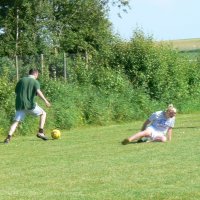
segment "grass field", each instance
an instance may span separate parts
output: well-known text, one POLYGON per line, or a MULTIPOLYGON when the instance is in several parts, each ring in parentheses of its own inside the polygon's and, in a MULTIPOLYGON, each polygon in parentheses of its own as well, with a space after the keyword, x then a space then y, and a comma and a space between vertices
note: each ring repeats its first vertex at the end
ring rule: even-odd
POLYGON ((200 48, 200 38, 195 38, 193 39, 185 39, 175 40, 163 41, 164 43, 168 43, 172 45, 175 48, 181 51, 190 51, 199 50, 200 48))
POLYGON ((124 146, 120 144, 121 140, 139 130, 142 122, 135 122, 124 124, 101 127, 93 127, 62 132, 62 138, 59 140, 42 141, 34 136, 26 136, 14 137, 11 143, 7 145, 0 143, 0 150, 1 163, 0 176, 0 199, 5 200, 39 200, 47 199, 50 200, 200 200, 200 147, 199 143, 200 129, 200 114, 189 114, 187 115, 177 115, 176 126, 173 132, 173 137, 171 142, 165 143, 149 143, 131 144, 124 146))

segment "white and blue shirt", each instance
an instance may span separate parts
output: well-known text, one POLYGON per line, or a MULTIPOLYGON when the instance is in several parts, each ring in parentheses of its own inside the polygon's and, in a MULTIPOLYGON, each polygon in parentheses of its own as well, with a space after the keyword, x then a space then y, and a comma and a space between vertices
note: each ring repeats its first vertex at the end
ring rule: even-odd
POLYGON ((174 127, 175 121, 175 117, 169 118, 166 117, 166 113, 163 111, 158 111, 154 113, 149 117, 149 120, 151 123, 150 127, 151 125, 156 131, 160 131, 161 132, 166 133, 168 129, 168 128, 172 127, 170 128, 174 127))

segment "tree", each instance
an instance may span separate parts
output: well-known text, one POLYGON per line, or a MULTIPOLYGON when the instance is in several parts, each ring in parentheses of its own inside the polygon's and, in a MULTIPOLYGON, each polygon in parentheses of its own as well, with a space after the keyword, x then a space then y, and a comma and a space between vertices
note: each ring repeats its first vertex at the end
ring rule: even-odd
POLYGON ((44 21, 46 20, 44 16, 47 16, 49 13, 49 9, 47 9, 48 4, 45 3, 45 0, 40 0, 38 1, 34 0, 30 1, 26 0, 11 0, 9 1, 4 1, 0 3, 0 20, 1 28, 0 26, 1 33, 0 38, 1 36, 1 45, 3 48, 2 54, 10 56, 19 55, 34 55, 40 51, 40 44, 42 47, 42 43, 44 43, 42 36, 44 36, 43 31, 44 33, 44 21))
POLYGON ((102 50, 110 40, 112 36, 111 29, 111 25, 107 17, 107 10, 111 4, 118 5, 119 7, 128 5, 128 0, 111 0, 113 1, 105 0, 61 0, 9 0, 11 1, 3 0, 0 3, 0 40, 1 49, 0 54, 9 56, 20 55, 34 55, 40 53, 48 52, 52 48, 57 51, 66 51, 76 53, 84 53, 88 52, 93 53, 102 50))

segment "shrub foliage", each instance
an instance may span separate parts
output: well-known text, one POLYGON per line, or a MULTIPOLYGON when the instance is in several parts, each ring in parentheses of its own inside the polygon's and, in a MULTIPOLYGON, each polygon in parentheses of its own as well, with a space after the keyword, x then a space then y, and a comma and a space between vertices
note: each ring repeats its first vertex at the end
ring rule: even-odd
MULTIPOLYGON (((115 40, 109 50, 104 59, 101 56, 92 58, 87 62, 82 57, 77 57, 69 60, 67 68, 68 76, 66 82, 63 78, 62 63, 57 56, 54 61, 56 68, 58 72, 55 77, 49 75, 48 67, 45 69, 48 73, 40 76, 41 88, 44 93, 52 104, 51 108, 45 109, 47 112, 47 118, 46 129, 50 130, 54 128, 67 129, 88 125, 102 125, 139 119, 143 119, 149 115, 152 111, 165 108, 167 104, 172 103, 177 107, 179 112, 192 112, 200 110, 198 99, 200 95, 200 67, 198 61, 191 61, 184 55, 180 54, 169 46, 158 44, 150 37, 146 37, 142 32, 135 32, 130 42, 115 40)), ((5 56, 0 62, 0 74, 1 78, 0 87, 0 110, 2 114, 0 118, 1 127, 0 134, 5 134, 9 127, 10 122, 14 113, 14 89, 16 82, 10 80, 16 80, 12 60, 5 56)), ((37 128, 37 119, 33 118, 27 118, 20 128, 20 134, 24 135, 35 132, 37 128), (31 131, 29 127, 33 127, 31 131)), ((27 72, 32 65, 32 63, 23 64, 22 72, 27 72)), ((44 103, 38 99, 39 103, 44 107, 44 103)))

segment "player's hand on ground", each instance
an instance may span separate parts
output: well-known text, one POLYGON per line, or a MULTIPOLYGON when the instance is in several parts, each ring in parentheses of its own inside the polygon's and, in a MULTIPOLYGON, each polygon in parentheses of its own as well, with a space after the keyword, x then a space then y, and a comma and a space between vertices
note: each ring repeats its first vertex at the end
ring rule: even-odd
POLYGON ((45 103, 47 107, 50 107, 51 106, 50 102, 46 100, 45 103))

